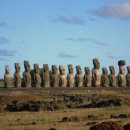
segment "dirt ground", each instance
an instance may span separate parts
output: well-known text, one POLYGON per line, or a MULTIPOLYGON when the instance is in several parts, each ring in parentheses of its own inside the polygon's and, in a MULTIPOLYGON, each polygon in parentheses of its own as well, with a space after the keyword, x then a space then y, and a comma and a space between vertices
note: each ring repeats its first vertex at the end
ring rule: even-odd
POLYGON ((87 93, 84 95, 80 94, 82 93, 70 94, 70 93, 66 96, 74 96, 83 97, 82 103, 76 100, 72 101, 69 100, 68 102, 73 104, 73 107, 69 108, 66 107, 61 109, 51 110, 45 110, 41 109, 37 112, 22 111, 20 112, 11 112, 4 110, 3 110, 6 106, 8 104, 16 100, 20 102, 31 101, 39 101, 50 102, 48 101, 63 99, 64 95, 60 97, 55 95, 56 96, 51 97, 48 95, 47 97, 43 95, 38 96, 36 95, 16 95, 12 96, 6 95, 1 95, 0 101, 2 105, 1 107, 0 120, 0 130, 48 130, 51 128, 55 128, 58 130, 89 130, 90 127, 94 125, 99 124, 105 121, 114 121, 118 122, 123 125, 129 123, 130 123, 130 106, 129 102, 130 94, 125 92, 121 92, 103 91, 94 93, 87 93), (76 105, 81 106, 87 103, 88 102, 89 104, 93 97, 103 100, 120 98, 123 102, 121 105, 117 106, 112 105, 100 107, 76 107, 78 106, 76 105), (72 103, 75 102, 75 104, 72 103))

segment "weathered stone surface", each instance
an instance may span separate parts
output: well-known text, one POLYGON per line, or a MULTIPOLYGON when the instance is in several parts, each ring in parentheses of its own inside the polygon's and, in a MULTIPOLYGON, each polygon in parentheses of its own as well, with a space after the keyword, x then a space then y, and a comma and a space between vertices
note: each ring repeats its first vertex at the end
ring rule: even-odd
POLYGON ((23 74, 24 86, 25 87, 30 88, 31 86, 31 80, 30 67, 29 61, 24 61, 24 66, 25 70, 23 74))
POLYGON ((76 66, 76 70, 77 72, 75 76, 75 79, 76 87, 83 87, 83 83, 82 70, 80 66, 76 66))
POLYGON ((103 74, 101 76, 101 86, 104 87, 109 87, 109 80, 108 75, 108 71, 106 67, 104 67, 102 68, 102 72, 103 74))
POLYGON ((56 65, 52 65, 52 69, 51 80, 51 86, 54 87, 58 87, 59 85, 59 80, 58 73, 58 69, 56 65))
POLYGON ((90 68, 89 67, 85 67, 85 71, 84 80, 84 86, 87 87, 91 87, 92 85, 92 78, 90 74, 90 68))
POLYGON ((66 87, 67 83, 66 75, 66 71, 64 67, 65 66, 59 66, 59 73, 60 71, 59 78, 59 86, 62 87, 66 87))
POLYGON ((44 64, 43 67, 42 81, 42 86, 46 88, 50 87, 50 77, 49 68, 48 64, 44 64))
POLYGON ((16 88, 20 88, 21 86, 21 81, 20 68, 19 63, 15 63, 15 65, 14 63, 15 67, 14 80, 14 85, 16 88))
POLYGON ((94 67, 92 70, 92 84, 95 88, 96 87, 100 86, 101 78, 99 71, 100 67, 100 61, 99 63, 98 59, 93 59, 93 63, 94 67))
POLYGON ((126 84, 129 88, 130 86, 130 66, 128 66, 127 69, 128 72, 126 76, 126 84))
POLYGON ((34 82, 34 87, 40 87, 41 85, 41 81, 40 72, 39 65, 38 64, 34 64, 34 72, 33 76, 34 82))
POLYGON ((109 122, 104 122, 102 123, 91 127, 90 130, 124 130, 123 126, 120 124, 116 122, 111 122, 113 121, 109 122))
POLYGON ((10 69, 8 65, 6 65, 5 68, 5 73, 4 77, 5 87, 8 88, 12 87, 11 78, 10 73, 10 69))
POLYGON ((118 81, 118 86, 121 87, 125 87, 126 85, 126 80, 125 71, 124 64, 125 66, 125 61, 123 60, 121 60, 118 62, 119 68, 118 81))
POLYGON ((117 85, 116 81, 115 70, 114 66, 110 66, 109 69, 110 69, 110 73, 109 77, 110 87, 116 87, 117 85))
POLYGON ((74 88, 74 79, 73 72, 74 74, 73 65, 69 64, 71 65, 68 65, 68 70, 69 72, 67 76, 67 86, 72 88, 73 86, 74 88))

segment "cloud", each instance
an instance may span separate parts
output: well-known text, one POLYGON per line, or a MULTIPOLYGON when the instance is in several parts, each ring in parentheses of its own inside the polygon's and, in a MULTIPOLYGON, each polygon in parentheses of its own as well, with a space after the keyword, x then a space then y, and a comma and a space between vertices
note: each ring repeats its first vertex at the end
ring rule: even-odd
POLYGON ((92 10, 88 12, 90 13, 97 16, 104 18, 116 18, 121 19, 130 20, 130 3, 122 3, 118 4, 114 4, 106 5, 96 10, 92 10))
POLYGON ((8 44, 10 42, 9 39, 8 39, 4 37, 0 37, 0 44, 8 44))
POLYGON ((9 25, 5 22, 0 22, 0 27, 5 27, 9 25))
POLYGON ((70 38, 65 38, 65 40, 75 42, 92 42, 94 44, 101 46, 107 46, 107 43, 99 41, 94 39, 88 38, 75 38, 77 39, 73 38, 69 37, 70 38))
POLYGON ((4 58, 0 58, 0 61, 8 61, 8 60, 4 58))
POLYGON ((108 52, 106 54, 109 59, 119 59, 119 57, 115 56, 108 52))
POLYGON ((113 59, 118 59, 116 56, 108 55, 108 58, 113 59))
POLYGON ((64 51, 60 52, 59 51, 58 57, 61 58, 78 58, 78 56, 70 54, 64 51))
POLYGON ((0 49, 0 56, 15 56, 16 52, 17 51, 5 50, 0 49))
POLYGON ((58 17, 52 20, 52 21, 57 23, 58 22, 66 24, 70 24, 74 25, 78 24, 76 25, 84 25, 85 23, 85 21, 80 18, 76 17, 68 17, 62 16, 58 16, 58 17))

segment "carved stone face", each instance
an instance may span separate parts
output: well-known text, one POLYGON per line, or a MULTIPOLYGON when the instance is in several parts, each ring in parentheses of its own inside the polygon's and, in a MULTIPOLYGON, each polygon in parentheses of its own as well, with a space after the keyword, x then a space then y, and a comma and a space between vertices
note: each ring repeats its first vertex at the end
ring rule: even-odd
POLYGON ((123 75, 125 75, 125 70, 124 66, 120 66, 119 69, 119 73, 123 75))
POLYGON ((58 69, 56 65, 52 65, 52 73, 54 74, 58 74, 58 69))
POLYGON ((19 63, 15 63, 15 70, 16 72, 20 72, 20 68, 19 63))
POLYGON ((74 65, 68 65, 69 74, 73 74, 74 73, 73 66, 74 65))
POLYGON ((90 75, 90 68, 89 67, 85 67, 85 73, 86 75, 90 75))
POLYGON ((26 72, 30 72, 30 66, 29 61, 24 61, 24 67, 26 72))
POLYGON ((61 75, 65 75, 66 73, 65 68, 63 66, 59 66, 59 70, 61 75))
POLYGON ((30 67, 29 61, 24 61, 24 66, 26 69, 26 66, 30 67))
POLYGON ((44 64, 43 67, 43 72, 49 72, 49 68, 48 64, 44 64))
POLYGON ((106 67, 103 67, 102 70, 103 74, 108 74, 108 71, 106 67))
POLYGON ((82 73, 81 67, 80 66, 76 66, 76 68, 77 74, 81 75, 82 73))
POLYGON ((100 61, 99 63, 98 59, 93 59, 93 64, 95 69, 100 69, 100 61))
POLYGON ((129 74, 130 72, 130 66, 127 66, 127 70, 129 74))
POLYGON ((10 74, 10 69, 8 65, 6 65, 5 68, 5 72, 6 74, 10 74))
POLYGON ((34 64, 34 69, 35 73, 39 73, 39 65, 38 64, 34 64))
POLYGON ((110 66, 109 69, 110 69, 110 73, 115 75, 115 70, 114 66, 110 66))

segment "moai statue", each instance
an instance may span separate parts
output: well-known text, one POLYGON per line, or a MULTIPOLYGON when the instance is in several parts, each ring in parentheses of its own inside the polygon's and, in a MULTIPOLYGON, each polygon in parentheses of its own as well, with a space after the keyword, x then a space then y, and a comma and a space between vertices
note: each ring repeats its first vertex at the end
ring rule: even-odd
POLYGON ((85 67, 84 71, 85 69, 84 82, 84 86, 87 87, 91 87, 92 85, 92 78, 90 74, 90 68, 89 67, 85 67))
POLYGON ((115 70, 114 66, 110 66, 109 69, 110 69, 110 73, 109 77, 110 87, 116 87, 117 85, 116 81, 115 70))
POLYGON ((14 86, 17 88, 21 88, 21 81, 20 68, 19 63, 15 63, 14 65, 15 67, 14 80, 14 86))
POLYGON ((69 72, 67 76, 67 86, 72 88, 73 86, 74 88, 74 79, 73 72, 74 74, 73 65, 69 64, 71 65, 68 65, 68 70, 69 72))
POLYGON ((126 76, 126 83, 127 87, 130 87, 130 66, 128 66, 127 69, 128 72, 126 76))
POLYGON ((118 62, 119 68, 118 81, 119 88, 120 87, 126 87, 126 81, 125 70, 124 65, 125 67, 125 61, 123 60, 121 60, 118 62))
POLYGON ((42 81, 42 86, 46 88, 50 87, 50 77, 49 68, 48 64, 44 64, 43 67, 42 81))
POLYGON ((59 66, 59 73, 60 71, 59 78, 59 86, 62 87, 66 87, 67 83, 66 75, 66 71, 64 67, 65 66, 59 66))
POLYGON ((34 87, 40 87, 41 85, 41 81, 40 72, 39 65, 38 64, 34 64, 34 72, 33 76, 34 82, 34 87))
POLYGON ((109 87, 109 80, 108 75, 108 71, 106 67, 103 67, 102 69, 101 82, 101 87, 109 87))
POLYGON ((12 87, 11 78, 10 73, 10 69, 8 65, 6 65, 5 68, 5 73, 4 77, 5 87, 8 88, 12 87))
POLYGON ((52 65, 52 69, 51 80, 51 87, 59 87, 59 80, 58 73, 58 69, 56 65, 52 65))
POLYGON ((93 63, 94 67, 92 70, 92 84, 95 88, 96 87, 100 86, 101 78, 99 71, 100 67, 100 61, 99 63, 98 59, 93 59, 93 63))
POLYGON ((24 65, 25 71, 23 74, 24 86, 25 87, 30 88, 31 86, 31 80, 30 67, 29 61, 24 61, 24 65))
POLYGON ((83 82, 82 71, 80 66, 76 66, 77 75, 76 73, 75 78, 76 87, 83 87, 83 82))

